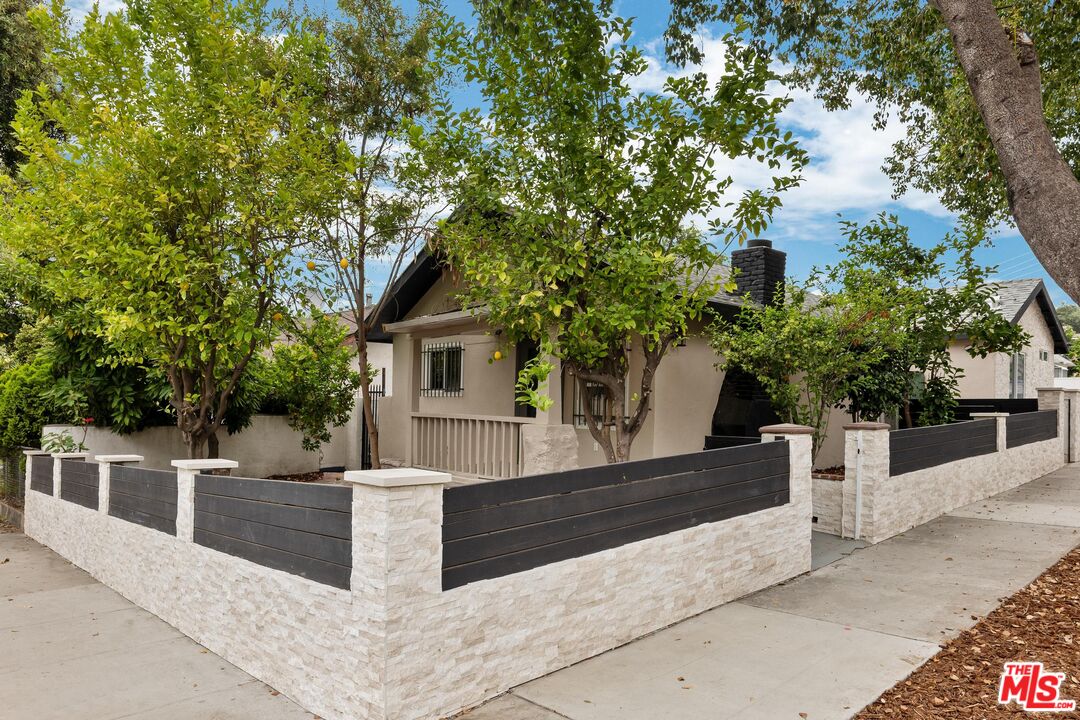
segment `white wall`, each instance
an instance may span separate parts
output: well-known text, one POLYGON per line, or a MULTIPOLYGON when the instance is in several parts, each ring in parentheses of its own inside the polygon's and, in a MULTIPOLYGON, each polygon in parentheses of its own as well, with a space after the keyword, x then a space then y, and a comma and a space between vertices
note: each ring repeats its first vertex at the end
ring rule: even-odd
MULTIPOLYGON (((321 453, 305 451, 301 443, 302 434, 290 428, 284 416, 256 415, 246 430, 230 436, 224 429, 220 431, 220 456, 241 463, 236 474, 253 477, 318 471, 320 467, 344 466, 359 469, 359 423, 354 420, 359 417, 355 412, 353 421, 342 427, 334 429, 331 442, 323 446, 321 453)), ((108 428, 93 426, 87 429, 85 444, 92 455, 135 454, 145 456, 143 466, 156 469, 169 469, 171 460, 187 458, 187 449, 176 426, 154 427, 126 435, 115 434, 108 428)), ((51 425, 43 427, 43 435, 68 430, 76 441, 82 438, 83 428, 64 425, 51 425)))

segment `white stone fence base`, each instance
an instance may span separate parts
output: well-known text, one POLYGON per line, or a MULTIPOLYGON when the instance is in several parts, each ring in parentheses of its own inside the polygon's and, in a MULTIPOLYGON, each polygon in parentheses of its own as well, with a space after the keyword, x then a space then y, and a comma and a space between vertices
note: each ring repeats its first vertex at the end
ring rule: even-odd
POLYGON ((1039 390, 1039 410, 1057 410, 1057 437, 1010 447, 1005 432, 1009 415, 1004 413, 973 414, 972 419, 992 420, 997 423, 996 451, 899 474, 890 474, 890 427, 881 423, 858 423, 845 426, 845 477, 843 481, 814 478, 813 485, 815 529, 843 536, 876 543, 958 508, 1021 485, 1060 468, 1068 461, 1080 460, 1080 391, 1049 388, 1039 390))
POLYGON ((348 590, 332 587, 211 549, 192 541, 195 473, 215 467, 215 462, 177 461, 176 536, 109 515, 109 465, 135 458, 100 457, 99 503, 96 510, 60 498, 60 461, 54 463, 53 495, 29 488, 34 454, 27 461, 26 533, 217 654, 282 692, 310 711, 330 720, 413 720, 448 717, 511 688, 810 569, 810 436, 806 427, 778 426, 763 429, 763 441, 786 440, 789 444, 789 501, 782 505, 703 524, 523 571, 444 590, 442 573, 444 473, 406 469, 346 473, 352 488, 352 572, 348 590))

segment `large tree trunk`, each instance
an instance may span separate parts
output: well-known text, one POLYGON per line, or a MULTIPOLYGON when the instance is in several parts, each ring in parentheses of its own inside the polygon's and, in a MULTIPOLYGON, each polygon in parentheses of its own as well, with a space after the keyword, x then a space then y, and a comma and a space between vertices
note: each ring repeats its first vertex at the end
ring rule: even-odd
POLYGON ((1015 36, 1004 28, 991 0, 931 0, 943 17, 969 86, 994 146, 1006 183, 1011 211, 1018 228, 1046 270, 1071 297, 1080 300, 1080 183, 1057 149, 1045 121, 1038 60, 1033 41, 1022 31, 1015 36))

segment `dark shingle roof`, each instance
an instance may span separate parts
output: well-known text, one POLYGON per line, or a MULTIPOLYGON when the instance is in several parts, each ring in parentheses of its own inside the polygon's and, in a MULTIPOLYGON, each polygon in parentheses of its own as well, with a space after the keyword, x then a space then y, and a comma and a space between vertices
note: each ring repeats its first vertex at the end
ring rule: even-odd
POLYGON ((993 282, 996 290, 995 309, 1006 319, 1016 324, 1032 302, 1036 302, 1049 328, 1054 341, 1054 353, 1064 354, 1068 352, 1068 343, 1061 325, 1057 317, 1054 305, 1042 280, 1038 279, 997 280, 993 282))

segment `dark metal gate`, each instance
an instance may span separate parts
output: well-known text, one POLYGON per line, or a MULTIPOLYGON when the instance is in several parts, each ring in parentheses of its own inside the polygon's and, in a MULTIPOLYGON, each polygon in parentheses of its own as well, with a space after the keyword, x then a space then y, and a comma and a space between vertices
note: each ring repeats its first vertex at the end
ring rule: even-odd
MULTIPOLYGON (((366 470, 371 468, 371 450, 370 439, 366 425, 366 418, 361 409, 362 454, 362 463, 361 467, 366 470)), ((371 397, 372 409, 372 413, 375 423, 377 429, 378 426, 378 411, 379 399, 385 395, 385 390, 383 385, 377 386, 373 385, 369 387, 369 393, 371 397)))

